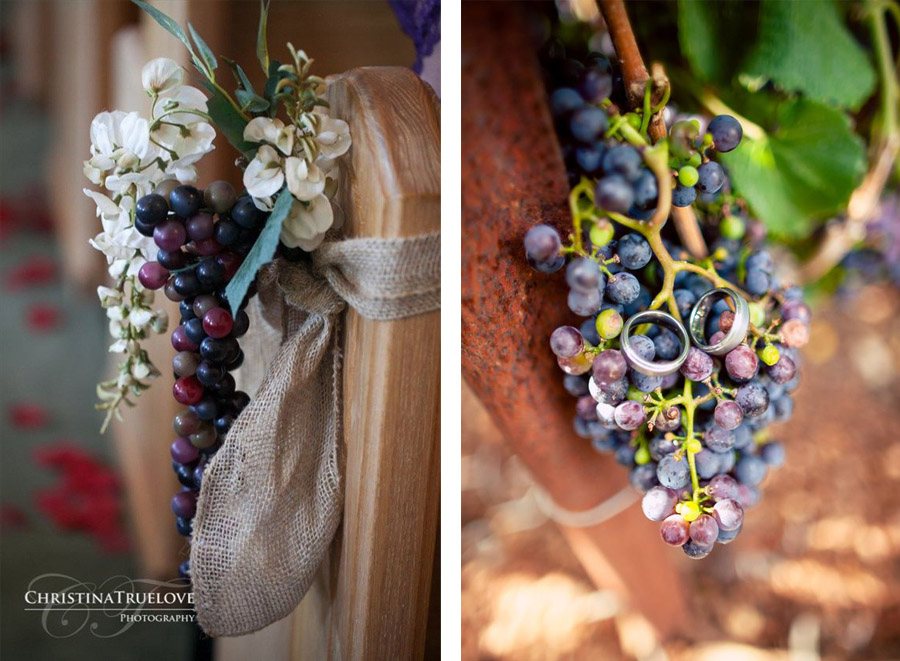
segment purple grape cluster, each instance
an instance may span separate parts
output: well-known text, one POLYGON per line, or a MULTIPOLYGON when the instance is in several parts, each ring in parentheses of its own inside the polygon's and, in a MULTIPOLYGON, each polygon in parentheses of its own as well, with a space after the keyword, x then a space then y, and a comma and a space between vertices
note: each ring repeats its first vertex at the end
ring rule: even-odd
MULTIPOLYGON (((692 260, 670 226, 639 225, 659 204, 655 193, 645 210, 631 202, 611 207, 600 186, 612 177, 633 189, 647 170, 641 148, 622 144, 622 136, 604 137, 604 127, 589 135, 582 124, 589 115, 593 126, 611 126, 617 111, 605 100, 624 97, 612 84, 617 79, 610 69, 600 102, 571 81, 571 70, 583 77, 595 69, 559 66, 550 70, 550 102, 574 187, 584 187, 584 176, 593 187, 593 198, 577 198, 570 244, 551 225, 537 224, 523 238, 528 264, 543 274, 565 269, 568 308, 578 320, 553 330, 549 346, 564 374, 563 386, 575 399, 574 432, 591 442, 596 451, 611 453, 628 470, 631 484, 643 493, 643 510, 647 518, 659 523, 662 540, 696 559, 708 555, 716 543, 729 543, 741 532, 745 510, 760 501, 759 487, 770 469, 784 463, 784 445, 768 438, 768 425, 789 419, 793 409, 792 393, 799 383, 800 349, 809 339, 810 311, 799 288, 783 287, 762 237, 750 232, 745 206, 729 193, 724 169, 713 160, 716 154, 736 148, 741 139, 740 124, 727 115, 714 118, 701 136, 693 119, 676 123, 668 142, 673 198, 680 189, 693 191, 681 206, 694 206, 711 253, 708 260, 692 260), (701 296, 725 283, 748 302, 751 324, 738 345, 723 355, 712 355, 692 345, 678 371, 667 376, 648 376, 631 365, 620 345, 623 326, 631 316, 652 307, 669 312, 686 325, 701 296), (577 150, 590 148, 600 153, 599 166, 588 168, 577 150), (630 216, 630 228, 607 215, 613 211, 630 216), (565 85, 553 85, 559 71, 570 72, 565 85), (633 178, 617 168, 628 160, 633 178), (605 120, 596 120, 594 110, 606 114, 605 120), (658 232, 656 248, 647 239, 658 232)), ((669 328, 652 325, 631 335, 631 349, 645 361, 670 362, 684 351, 680 337, 669 328)), ((714 345, 732 329, 736 315, 726 296, 714 301, 706 315, 704 345, 714 345)))
MULTIPOLYGON (((172 505, 178 532, 189 538, 203 474, 210 457, 217 451, 235 419, 249 402, 249 395, 235 389, 235 379, 230 373, 241 365, 245 358, 237 340, 248 331, 249 317, 244 309, 252 293, 245 297, 236 316, 232 316, 224 290, 256 240, 267 218, 246 195, 238 196, 230 184, 222 181, 214 182, 204 191, 166 181, 151 194, 139 199, 136 206, 136 225, 139 232, 152 237, 158 248, 157 259, 143 264, 138 275, 141 283, 150 290, 163 289, 168 299, 179 303, 181 321, 170 337, 176 352, 172 364, 175 379, 173 396, 185 409, 176 415, 173 424, 176 437, 171 446, 173 469, 183 488, 173 496, 172 505)), ((181 577, 190 578, 189 560, 179 566, 181 577)))
MULTIPOLYGON (((592 52, 583 59, 567 57, 563 47, 545 48, 544 60, 550 94, 549 103, 567 168, 570 184, 574 186, 585 176, 595 181, 595 197, 597 206, 607 211, 624 214, 639 220, 649 219, 657 205, 658 191, 657 180, 635 147, 609 136, 618 123, 627 122, 636 115, 621 117, 616 105, 624 99, 621 78, 605 56, 592 52)), ((702 136, 700 122, 691 118, 676 120, 671 127, 670 165, 673 170, 675 183, 672 193, 672 205, 679 207, 691 206, 701 195, 707 199, 728 188, 727 176, 723 167, 707 155, 728 152, 738 147, 743 135, 741 124, 731 115, 719 115, 710 120, 702 136)))

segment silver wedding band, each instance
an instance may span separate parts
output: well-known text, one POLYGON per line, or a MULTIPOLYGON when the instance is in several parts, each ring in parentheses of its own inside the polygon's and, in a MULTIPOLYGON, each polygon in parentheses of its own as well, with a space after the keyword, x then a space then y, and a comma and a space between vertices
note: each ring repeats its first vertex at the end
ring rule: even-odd
POLYGON ((640 312, 628 318, 622 329, 620 341, 621 347, 627 361, 632 368, 648 376, 656 376, 663 377, 677 372, 686 359, 690 348, 690 341, 687 331, 679 321, 669 314, 656 310, 649 310, 640 312), (648 361, 637 354, 631 342, 631 330, 633 326, 647 323, 656 324, 668 328, 676 333, 682 346, 679 356, 675 360, 660 362, 648 361))
POLYGON ((689 326, 691 338, 696 346, 701 350, 711 355, 724 355, 742 343, 746 336, 749 327, 750 315, 748 302, 740 295, 730 288, 715 288, 702 295, 692 310, 689 321, 689 326), (734 320, 730 329, 722 340, 713 344, 705 343, 706 333, 705 326, 714 301, 713 297, 720 295, 729 297, 732 301, 734 309, 734 320))

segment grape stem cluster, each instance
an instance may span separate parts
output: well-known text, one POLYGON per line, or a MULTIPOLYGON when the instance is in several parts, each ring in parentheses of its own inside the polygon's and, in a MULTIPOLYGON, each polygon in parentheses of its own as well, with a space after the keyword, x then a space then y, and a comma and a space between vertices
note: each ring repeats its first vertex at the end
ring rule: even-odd
MULTIPOLYGON (((663 242, 661 233, 673 211, 671 177, 668 161, 668 144, 664 139, 666 131, 661 112, 668 100, 670 87, 661 67, 655 66, 652 79, 644 66, 621 0, 601 0, 600 5, 622 64, 627 88, 634 106, 640 98, 639 125, 634 127, 624 114, 612 122, 606 137, 618 135, 641 152, 642 158, 657 180, 658 197, 656 210, 647 221, 641 221, 613 212, 604 212, 611 220, 644 236, 664 272, 660 290, 650 305, 650 309, 659 309, 665 305, 674 319, 682 320, 674 294, 675 275, 683 271, 693 272, 707 279, 716 287, 729 287, 749 300, 749 296, 740 288, 720 276, 709 259, 698 263, 673 258, 663 242), (654 92, 662 96, 655 106, 652 99, 654 92), (649 142, 648 133, 657 140, 656 145, 649 142)), ((682 393, 671 399, 665 399, 659 391, 653 409, 654 417, 674 405, 684 406, 686 435, 677 439, 687 459, 691 476, 692 500, 680 505, 699 513, 706 496, 700 486, 695 457, 703 448, 693 427, 696 408, 711 398, 722 398, 726 390, 710 379, 710 394, 694 398, 690 379, 685 379, 682 393)), ((600 218, 595 202, 594 187, 589 179, 584 178, 570 191, 569 202, 573 225, 572 243, 563 250, 596 260, 608 277, 615 278, 604 267, 604 261, 596 254, 590 254, 584 249, 583 232, 585 222, 597 222, 600 218)), ((695 216, 691 213, 679 217, 679 232, 695 257, 705 257, 706 247, 695 216)), ((770 329, 760 330, 750 325, 754 341, 771 339, 770 329)), ((646 395, 645 404, 653 398, 646 395)))

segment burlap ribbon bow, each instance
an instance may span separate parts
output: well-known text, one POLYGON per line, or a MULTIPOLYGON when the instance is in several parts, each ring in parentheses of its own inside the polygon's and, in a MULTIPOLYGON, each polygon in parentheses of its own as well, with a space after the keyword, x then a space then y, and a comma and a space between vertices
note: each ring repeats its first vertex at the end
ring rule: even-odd
POLYGON ((205 470, 195 518, 191 552, 191 571, 198 622, 210 636, 233 636, 255 631, 291 613, 309 588, 339 525, 344 501, 340 470, 341 422, 341 316, 347 305, 369 319, 394 320, 436 310, 440 305, 440 234, 400 239, 354 239, 326 243, 314 252, 312 262, 295 263, 278 260, 261 270, 258 280, 259 301, 266 323, 281 330, 281 344, 252 401, 234 423, 224 443, 205 470))

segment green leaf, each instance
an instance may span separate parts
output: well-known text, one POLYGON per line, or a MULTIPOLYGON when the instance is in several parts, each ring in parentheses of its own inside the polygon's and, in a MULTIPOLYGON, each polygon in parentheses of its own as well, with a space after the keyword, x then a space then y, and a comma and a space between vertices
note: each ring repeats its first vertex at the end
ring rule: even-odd
POLYGON ((132 2, 147 13, 163 28, 182 42, 189 51, 193 54, 193 49, 184 31, 178 23, 161 11, 143 0, 132 0, 132 2))
POLYGON ((191 55, 193 64, 204 77, 209 78, 211 73, 197 55, 181 26, 171 18, 161 11, 146 2, 142 0, 130 0, 135 4, 150 15, 159 25, 182 42, 185 46, 191 55))
POLYGON ((844 208, 851 194, 863 177, 867 165, 863 141, 851 131, 849 119, 840 110, 808 100, 801 99, 784 102, 774 114, 774 129, 760 140, 745 139, 735 151, 720 156, 728 169, 734 189, 747 199, 753 211, 777 238, 793 240, 805 238, 826 218, 844 208))
POLYGON ((708 0, 678 0, 678 34, 681 51, 696 76, 709 82, 724 83, 730 82, 740 70, 740 64, 755 40, 755 27, 757 22, 758 4, 749 2, 716 2, 708 0))
POLYGON ((252 93, 256 93, 253 86, 243 69, 237 62, 228 58, 223 58, 230 66, 238 83, 243 86, 244 89, 252 93))
POLYGON ((745 76, 774 82, 782 90, 802 93, 814 100, 856 110, 872 93, 876 83, 874 70, 865 53, 843 23, 835 3, 825 0, 813 2, 798 2, 794 0, 764 0, 761 7, 759 38, 743 69, 745 76))
POLYGON ((294 200, 290 192, 285 187, 280 193, 261 233, 243 262, 226 288, 225 294, 230 306, 233 316, 237 315, 238 309, 260 268, 271 261, 275 253, 279 240, 282 224, 287 217, 294 200))
POLYGON ((214 71, 218 65, 215 55, 206 43, 196 31, 191 23, 189 21, 188 26, 192 38, 205 64, 210 72, 214 71))
POLYGON ((247 122, 220 89, 207 81, 205 85, 210 94, 208 102, 208 112, 217 128, 239 152, 244 153, 248 152, 255 153, 255 144, 244 141, 243 134, 247 122))
POLYGON ((248 111, 254 113, 258 113, 266 111, 270 107, 270 102, 254 93, 250 91, 240 89, 235 92, 236 97, 241 106, 242 110, 248 111))
POLYGON ((269 0, 260 0, 260 15, 257 42, 257 56, 264 73, 269 73, 269 56, 267 42, 267 23, 269 4, 269 0))

